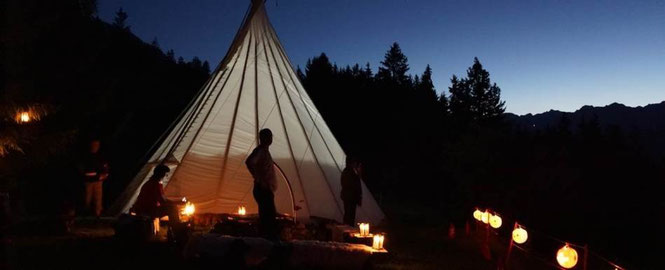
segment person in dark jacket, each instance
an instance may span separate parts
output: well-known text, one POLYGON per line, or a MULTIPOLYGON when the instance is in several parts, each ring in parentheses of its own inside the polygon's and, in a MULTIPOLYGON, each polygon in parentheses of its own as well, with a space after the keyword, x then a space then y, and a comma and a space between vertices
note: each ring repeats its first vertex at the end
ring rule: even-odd
POLYGON ((276 208, 274 201, 274 193, 277 189, 276 176, 274 168, 274 162, 269 151, 269 147, 272 142, 272 133, 270 129, 262 129, 259 133, 259 144, 248 157, 245 162, 248 169, 254 179, 253 195, 258 205, 259 211, 259 228, 263 237, 270 240, 277 240, 276 208))
POLYGON ((344 204, 344 212, 343 223, 355 227, 356 207, 362 205, 362 192, 360 174, 360 163, 356 160, 349 156, 346 157, 346 166, 341 175, 341 183, 342 187, 341 192, 341 198, 344 204))
POLYGON ((153 218, 160 218, 167 215, 169 218, 169 222, 173 221, 174 222, 178 220, 178 216, 177 203, 167 200, 164 195, 163 185, 162 185, 161 181, 167 174, 171 170, 165 165, 161 164, 156 166, 151 177, 149 179, 142 187, 135 203, 131 210, 137 214, 137 215, 146 216, 153 218))
POLYGON ((101 145, 100 140, 91 140, 89 151, 84 155, 79 165, 79 171, 83 179, 85 187, 85 191, 84 206, 87 211, 92 211, 95 216, 100 217, 102 210, 102 205, 103 183, 109 176, 109 167, 108 163, 101 154, 99 150, 101 145))

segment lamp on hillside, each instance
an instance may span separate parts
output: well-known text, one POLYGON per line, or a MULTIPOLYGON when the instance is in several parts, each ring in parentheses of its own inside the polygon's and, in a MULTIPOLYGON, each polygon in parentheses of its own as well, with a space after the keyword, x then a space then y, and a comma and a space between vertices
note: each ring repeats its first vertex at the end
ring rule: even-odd
POLYGON ((567 244, 566 243, 563 247, 558 250, 556 258, 560 266, 567 269, 573 268, 577 263, 578 259, 578 255, 576 250, 571 247, 567 244))
POLYGON ((528 238, 528 234, 526 230, 520 227, 518 227, 514 229, 512 233, 512 238, 514 242, 518 244, 522 244, 526 242, 528 238))
POLYGON ((482 219, 483 212, 478 209, 475 209, 474 213, 473 211, 473 216, 477 221, 481 221, 482 219))
POLYGON ((31 115, 29 111, 20 111, 16 113, 15 117, 15 121, 20 124, 22 124, 27 123, 31 121, 33 117, 31 115))
POLYGON ((489 223, 491 227, 496 229, 500 228, 502 224, 502 220, 500 216, 491 214, 489 219, 489 223))

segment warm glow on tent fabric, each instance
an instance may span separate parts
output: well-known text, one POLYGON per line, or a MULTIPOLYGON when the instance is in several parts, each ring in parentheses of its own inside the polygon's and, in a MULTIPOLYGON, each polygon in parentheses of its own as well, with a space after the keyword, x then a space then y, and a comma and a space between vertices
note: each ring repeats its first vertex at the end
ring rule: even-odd
POLYGON ((565 246, 558 250, 556 258, 558 263, 563 267, 567 269, 573 268, 577 263, 578 259, 578 255, 575 249, 574 249, 570 247, 566 244, 565 246))
POLYGON ((527 231, 522 228, 521 228, 517 227, 519 228, 514 229, 512 233, 512 238, 515 243, 521 244, 525 243, 528 239, 528 235, 527 231))

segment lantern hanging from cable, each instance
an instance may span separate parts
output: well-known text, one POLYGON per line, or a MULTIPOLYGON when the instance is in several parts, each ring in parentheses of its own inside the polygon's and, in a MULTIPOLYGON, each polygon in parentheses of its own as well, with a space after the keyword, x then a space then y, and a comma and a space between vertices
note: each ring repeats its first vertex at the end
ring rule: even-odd
POLYGON ((473 211, 473 216, 477 221, 481 221, 483 213, 483 212, 478 209, 475 209, 474 213, 473 211))
POLYGON ((578 255, 576 250, 571 247, 567 244, 566 243, 563 247, 558 250, 556 258, 559 265, 567 269, 573 268, 577 263, 578 259, 578 255))
POLYGON ((514 229, 512 233, 512 238, 514 242, 518 244, 522 244, 526 242, 528 239, 528 234, 526 230, 520 227, 518 227, 514 229))
POLYGON ((487 210, 483 212, 481 216, 481 221, 486 224, 489 222, 489 215, 490 215, 488 211, 487 210))
POLYGON ((491 215, 490 214, 489 223, 491 227, 496 229, 500 228, 502 224, 502 220, 500 216, 496 215, 491 215))

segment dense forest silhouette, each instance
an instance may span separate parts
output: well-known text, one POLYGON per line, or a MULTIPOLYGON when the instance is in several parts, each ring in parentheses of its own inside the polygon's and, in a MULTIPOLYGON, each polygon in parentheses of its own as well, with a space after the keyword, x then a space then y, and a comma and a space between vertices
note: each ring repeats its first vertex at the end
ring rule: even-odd
MULTIPOLYGON (((339 67, 324 54, 311 58, 298 74, 307 91, 347 154, 358 157, 364 164, 364 179, 390 219, 424 222, 450 221, 461 227, 470 218, 473 207, 488 207, 540 230, 579 243, 585 243, 607 257, 637 268, 661 265, 657 247, 662 243, 665 223, 665 205, 660 194, 665 186, 665 150, 664 103, 632 109, 630 121, 614 121, 622 108, 583 108, 584 113, 555 113, 521 116, 506 113, 500 87, 494 83, 478 58, 470 60, 466 74, 451 75, 450 83, 435 90, 430 65, 415 71, 397 42, 389 46, 383 61, 374 69, 369 63, 339 67)), ((0 159, 0 190, 10 191, 14 199, 14 208, 26 215, 54 215, 73 197, 71 189, 76 186, 73 165, 76 156, 90 138, 100 137, 112 167, 106 196, 107 206, 124 187, 139 167, 146 153, 209 76, 210 66, 197 58, 187 62, 172 50, 164 51, 155 39, 150 45, 136 37, 125 22, 129 14, 120 9, 110 24, 95 17, 95 1, 25 1, 11 0, 5 3, 1 37, 0 104, 4 107, 0 143, 18 146, 0 159), (26 127, 15 125, 11 119, 13 108, 41 105, 46 113, 43 119, 26 127)))

